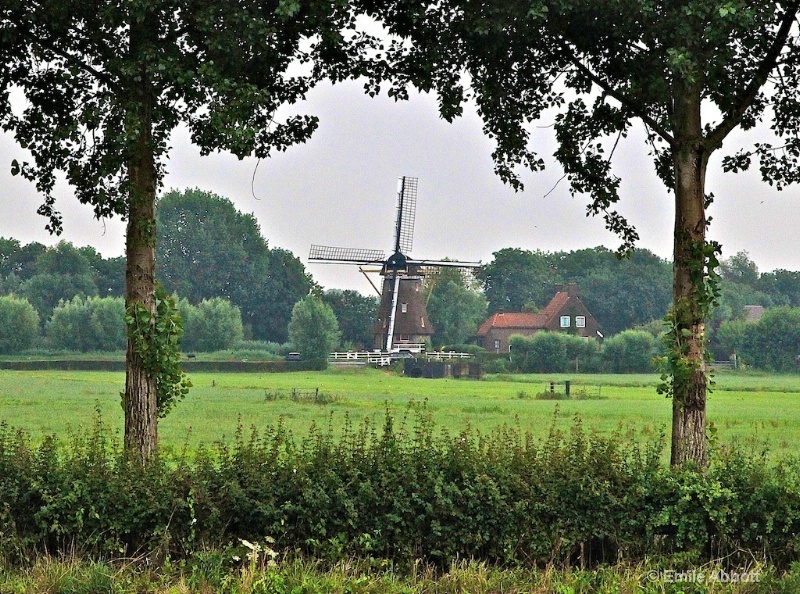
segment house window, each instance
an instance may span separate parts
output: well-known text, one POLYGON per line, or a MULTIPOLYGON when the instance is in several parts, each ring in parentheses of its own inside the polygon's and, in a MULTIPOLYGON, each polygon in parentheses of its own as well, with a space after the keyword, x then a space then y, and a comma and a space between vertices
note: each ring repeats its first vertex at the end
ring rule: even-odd
POLYGON ((501 352, 500 351, 500 341, 501 340, 498 339, 494 340, 494 348, 497 353, 501 352))
POLYGON ((576 316, 575 321, 577 329, 578 328, 585 328, 586 324, 586 320, 585 316, 576 316))
POLYGON ((560 319, 560 327, 563 328, 569 328, 570 326, 570 316, 561 316, 560 319))
POLYGON ((406 303, 402 303, 401 306, 401 313, 407 313, 408 309, 408 304, 406 303))

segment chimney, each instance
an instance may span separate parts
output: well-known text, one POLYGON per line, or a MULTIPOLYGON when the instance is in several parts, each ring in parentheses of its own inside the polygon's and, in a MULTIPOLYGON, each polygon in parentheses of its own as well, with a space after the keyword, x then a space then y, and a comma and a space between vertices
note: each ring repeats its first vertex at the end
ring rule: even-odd
POLYGON ((557 284, 556 283, 555 288, 556 293, 564 292, 563 291, 563 285, 561 284, 557 284))
POLYGON ((577 297, 578 293, 578 290, 577 283, 573 282, 570 282, 567 286, 567 292, 569 297, 577 297))

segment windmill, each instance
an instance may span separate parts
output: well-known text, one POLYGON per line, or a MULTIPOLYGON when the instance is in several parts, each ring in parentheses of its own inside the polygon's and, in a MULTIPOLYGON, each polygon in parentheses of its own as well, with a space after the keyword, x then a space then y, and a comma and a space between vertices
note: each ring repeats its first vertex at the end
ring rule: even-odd
POLYGON ((424 343, 434 332, 428 319, 422 287, 422 280, 426 273, 439 268, 448 267, 467 269, 477 267, 481 263, 444 260, 414 259, 409 256, 412 248, 418 184, 417 178, 403 177, 398 180, 398 200, 393 252, 387 259, 383 250, 348 248, 312 245, 308 262, 349 264, 361 267, 380 265, 380 273, 383 279, 378 319, 374 327, 375 348, 390 352, 406 345, 424 343))

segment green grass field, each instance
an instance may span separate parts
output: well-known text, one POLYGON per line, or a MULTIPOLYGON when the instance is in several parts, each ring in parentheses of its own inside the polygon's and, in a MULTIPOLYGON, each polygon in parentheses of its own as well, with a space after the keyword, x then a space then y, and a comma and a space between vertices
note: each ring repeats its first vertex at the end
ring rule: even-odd
MULTIPOLYGON (((577 414, 585 427, 605 433, 617 430, 651 440, 670 428, 671 402, 656 393, 657 375, 535 375, 489 376, 484 381, 445 379, 411 379, 372 369, 331 371, 275 374, 193 374, 191 395, 160 423, 161 444, 169 449, 230 438, 238 426, 264 428, 281 420, 299 437, 313 424, 338 431, 346 422, 361 423, 366 418, 380 425, 387 407, 400 423, 405 414, 425 400, 437 424, 453 434, 469 426, 484 432, 506 423, 537 435, 547 434, 558 406, 560 427, 567 428, 577 414), (564 401, 537 400, 534 395, 545 390, 550 381, 560 382, 571 379, 574 393, 583 393, 589 398, 564 401), (336 397, 333 403, 296 402, 287 397, 293 389, 318 390, 324 395, 336 397)), ((123 387, 122 373, 37 371, 0 371, 0 420, 31 433, 36 440, 47 434, 61 434, 92 422, 96 408, 106 423, 121 430, 122 416, 119 394, 123 387)), ((767 446, 772 454, 800 453, 800 376, 728 373, 718 375, 716 388, 709 398, 708 415, 722 443, 733 441, 758 448, 767 446)))

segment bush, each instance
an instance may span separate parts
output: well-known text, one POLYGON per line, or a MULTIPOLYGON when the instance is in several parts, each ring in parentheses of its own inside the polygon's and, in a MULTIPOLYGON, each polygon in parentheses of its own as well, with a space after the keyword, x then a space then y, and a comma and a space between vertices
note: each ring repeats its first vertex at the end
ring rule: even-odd
POLYGON ((626 330, 606 340, 602 348, 602 354, 605 370, 610 373, 649 373, 655 370, 653 359, 657 355, 660 345, 657 339, 651 333, 641 330, 626 330))
POLYGON ((39 335, 39 317, 34 307, 25 299, 18 298, 12 295, 0 296, 0 354, 12 354, 20 352, 32 347, 34 339, 39 335))
POLYGON ((190 305, 184 300, 178 301, 178 308, 184 321, 184 335, 181 342, 183 351, 209 352, 231 349, 243 340, 243 328, 240 309, 221 297, 201 301, 197 306, 190 305))
POLYGON ((46 325, 46 333, 49 344, 53 349, 85 352, 98 351, 118 351, 126 348, 125 308, 123 299, 114 297, 94 297, 88 298, 76 297, 69 301, 59 303, 46 325))
POLYGON ((731 564, 752 562, 753 555, 786 568, 796 558, 800 545, 800 461, 787 460, 770 469, 752 452, 717 449, 708 472, 672 471, 660 462, 664 440, 642 447, 618 435, 607 437, 585 432, 578 420, 567 434, 554 430, 541 442, 507 427, 482 435, 468 429, 452 437, 437 430, 425 405, 410 404, 412 431, 395 429, 395 420, 387 415, 382 427, 375 427, 368 418, 361 427, 346 426, 341 435, 315 429, 298 441, 281 425, 249 434, 240 428, 232 443, 220 443, 177 458, 160 458, 145 467, 126 458, 113 434, 98 422, 88 433, 72 436, 61 445, 52 437, 35 446, 28 436, 0 424, 0 550, 6 561, 25 559, 36 550, 129 556, 139 550, 179 558, 199 551, 273 538, 272 548, 334 561, 362 556, 410 564, 419 560, 445 566, 458 557, 512 565, 620 562, 635 564, 647 558, 678 554, 683 561, 699 564, 722 558, 731 564))
POLYGON ((331 307, 325 303, 318 297, 312 294, 303 299, 295 304, 289 325, 289 340, 301 354, 304 359, 313 360, 327 361, 328 355, 337 347, 340 337, 338 322, 331 307))
POLYGON ((800 308, 781 307, 768 309, 756 324, 748 324, 744 330, 744 339, 741 348, 742 359, 748 364, 760 369, 771 371, 786 372, 797 371, 800 367, 800 308))
POLYGON ((591 371, 596 370, 598 366, 597 361, 598 347, 596 341, 564 333, 542 331, 527 337, 517 335, 511 337, 511 362, 517 370, 523 373, 560 373, 572 370, 591 371))

